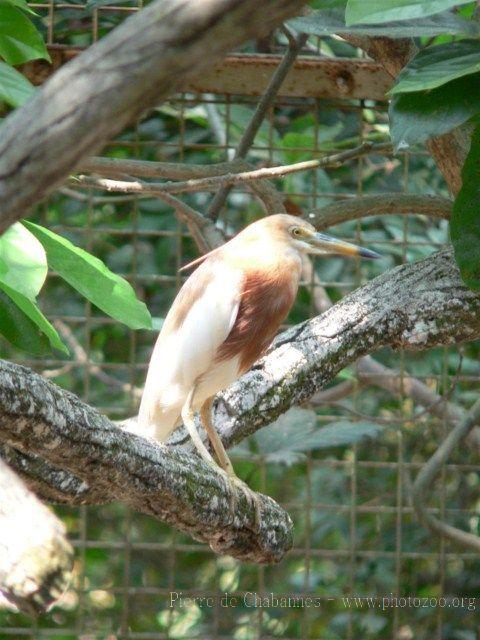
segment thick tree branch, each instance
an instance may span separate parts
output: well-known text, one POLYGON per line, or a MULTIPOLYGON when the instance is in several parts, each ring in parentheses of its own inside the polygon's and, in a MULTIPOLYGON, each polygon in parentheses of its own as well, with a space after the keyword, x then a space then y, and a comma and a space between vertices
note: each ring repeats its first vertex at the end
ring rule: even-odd
MULTIPOLYGON (((164 447, 117 429, 105 418, 69 394, 20 367, 6 363, 0 369, 0 440, 21 452, 4 449, 3 453, 15 469, 46 497, 80 503, 120 500, 183 529, 199 539, 207 541, 218 551, 257 560, 278 559, 291 542, 288 517, 265 497, 260 538, 252 533, 252 516, 242 494, 235 524, 227 523, 228 492, 220 477, 190 454, 191 444, 179 430, 164 447), (269 534, 272 527, 275 532, 273 549, 269 534)), ((450 251, 444 251, 415 264, 401 266, 380 276, 348 296, 322 315, 289 330, 278 337, 270 352, 234 385, 218 396, 215 417, 216 426, 225 444, 231 446, 272 421, 291 406, 305 401, 334 378, 338 371, 364 354, 386 345, 416 349, 474 339, 480 336, 480 297, 463 286, 450 251)))
POLYGON ((299 10, 305 2, 298 0, 157 0, 131 17, 54 74, 25 105, 11 114, 2 126, 2 137, 0 143, 0 199, 1 205, 0 232, 25 214, 27 210, 67 177, 85 157, 92 154, 136 117, 175 91, 182 81, 208 67, 212 62, 242 42, 263 35, 299 10), (55 162, 45 162, 45 158, 55 158, 55 162))
POLYGON ((65 527, 61 521, 31 493, 17 475, 0 458, 0 593, 11 603, 23 611, 33 615, 44 610, 54 601, 59 598, 69 582, 73 560, 73 551, 66 539, 65 527))
MULTIPOLYGON (((170 523, 199 540, 209 543, 213 550, 256 562, 272 562, 280 560, 292 544, 292 523, 288 515, 270 498, 261 495, 261 522, 258 532, 254 524, 255 511, 242 491, 232 494, 232 487, 225 477, 191 454, 171 449, 122 430, 76 397, 21 366, 2 361, 0 371, 0 437, 3 443, 28 455, 36 454, 57 469, 64 469, 102 493, 106 501, 120 500, 138 510, 170 523), (232 500, 237 504, 233 520, 230 511, 232 500)), ((53 488, 59 478, 55 477, 46 482, 53 488)), ((73 481, 66 491, 70 494, 75 486, 73 481)))

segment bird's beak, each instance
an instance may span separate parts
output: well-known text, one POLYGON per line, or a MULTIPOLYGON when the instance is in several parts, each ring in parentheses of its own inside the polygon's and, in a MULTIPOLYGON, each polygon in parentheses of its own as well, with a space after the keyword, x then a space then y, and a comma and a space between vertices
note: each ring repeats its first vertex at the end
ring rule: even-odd
POLYGON ((322 233, 316 232, 309 239, 309 243, 312 248, 311 254, 325 255, 330 254, 343 255, 351 257, 355 257, 357 256, 372 259, 376 259, 381 257, 380 254, 368 249, 352 244, 322 233))

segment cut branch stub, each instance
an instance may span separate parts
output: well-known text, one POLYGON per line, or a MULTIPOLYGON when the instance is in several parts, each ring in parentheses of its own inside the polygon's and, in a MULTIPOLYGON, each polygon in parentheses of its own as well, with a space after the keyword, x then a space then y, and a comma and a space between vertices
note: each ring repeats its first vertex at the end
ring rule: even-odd
POLYGON ((73 557, 73 551, 66 539, 65 525, 30 492, 12 470, 0 458, 0 593, 11 603, 23 611, 32 615, 46 610, 49 605, 61 596, 70 579, 73 557))

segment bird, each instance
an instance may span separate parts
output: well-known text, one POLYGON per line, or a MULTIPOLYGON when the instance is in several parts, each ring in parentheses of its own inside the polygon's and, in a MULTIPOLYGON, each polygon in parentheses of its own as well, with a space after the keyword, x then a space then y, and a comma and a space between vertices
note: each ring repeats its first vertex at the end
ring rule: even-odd
MULTIPOLYGON (((303 255, 340 255, 352 257, 379 258, 378 253, 318 232, 307 220, 287 214, 273 214, 253 222, 226 243, 195 260, 183 269, 196 267, 180 289, 165 319, 152 353, 139 409, 138 425, 142 433, 161 442, 165 441, 178 426, 184 424, 198 453, 205 462, 217 470, 221 469, 231 485, 238 486, 251 498, 247 485, 237 477, 212 420, 212 405, 215 395, 227 387, 249 370, 268 348, 294 303, 299 286, 303 255), (194 416, 197 411, 217 459, 218 465, 198 433, 194 416)), ((253 498, 257 522, 259 517, 258 502, 253 498)))

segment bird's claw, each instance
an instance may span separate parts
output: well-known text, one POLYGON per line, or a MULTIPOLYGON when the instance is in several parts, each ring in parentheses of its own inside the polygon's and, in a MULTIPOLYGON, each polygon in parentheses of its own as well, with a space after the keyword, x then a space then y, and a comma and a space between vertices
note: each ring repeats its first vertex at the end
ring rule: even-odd
POLYGON ((261 517, 260 500, 256 493, 250 489, 251 488, 234 473, 228 473, 227 471, 226 475, 231 491, 230 511, 233 521, 237 505, 237 490, 240 489, 245 496, 251 508, 252 506, 255 512, 254 523, 254 529, 257 533, 260 528, 261 517))

